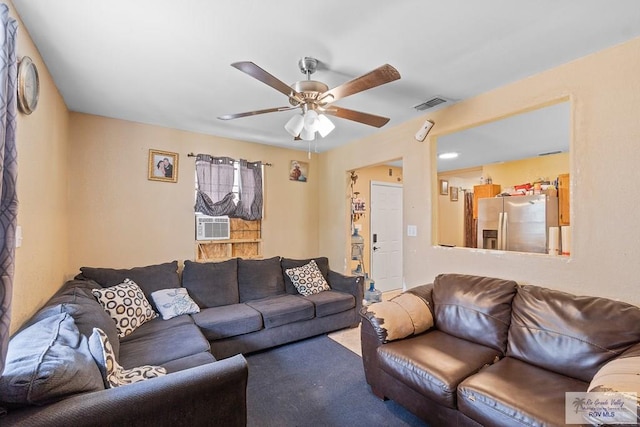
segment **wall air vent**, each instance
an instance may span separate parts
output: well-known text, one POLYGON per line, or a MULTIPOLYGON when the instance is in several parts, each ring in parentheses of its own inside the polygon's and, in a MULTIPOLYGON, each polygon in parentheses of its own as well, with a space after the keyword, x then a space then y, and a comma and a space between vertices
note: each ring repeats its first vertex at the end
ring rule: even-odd
POLYGON ((413 107, 415 109, 418 111, 422 111, 433 108, 439 105, 452 102, 452 100, 448 98, 441 96, 435 96, 430 99, 413 107))

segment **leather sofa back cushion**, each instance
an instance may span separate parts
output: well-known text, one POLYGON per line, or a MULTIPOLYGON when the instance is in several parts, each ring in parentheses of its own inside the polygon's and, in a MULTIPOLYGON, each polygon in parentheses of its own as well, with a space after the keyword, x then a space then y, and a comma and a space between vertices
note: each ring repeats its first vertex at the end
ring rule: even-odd
POLYGON ((595 297, 575 296, 562 292, 530 285, 520 287, 514 300, 507 355, 558 373, 589 382, 601 366, 627 349, 640 340, 640 308, 621 302, 595 297))
POLYGON ((185 260, 182 276, 182 284, 188 290, 189 294, 199 307, 204 308, 235 304, 239 303, 238 278, 238 272, 237 259, 235 258, 221 262, 213 262, 201 263, 185 260))
POLYGON ((285 292, 284 280, 279 257, 274 257, 269 259, 259 260, 250 260, 238 259, 238 280, 240 303, 244 302, 281 294, 285 292))
POLYGON ((432 296, 434 305, 435 323, 436 328, 451 335, 476 343, 484 345, 504 353, 511 316, 511 303, 516 292, 517 284, 513 281, 487 277, 456 274, 441 274, 435 278, 432 296))
MULTIPOLYGON (((148 300, 152 301, 151 294, 155 291, 163 289, 175 288, 180 287, 180 278, 178 274, 178 265, 177 261, 160 264, 126 269, 83 267, 80 268, 81 274, 75 277, 78 279, 89 279, 95 281, 104 287, 109 287, 117 285, 123 282, 127 278, 135 282, 142 290, 148 300)), ((153 310, 158 311, 155 305, 153 310)))
POLYGON ((282 258, 281 261, 282 272, 284 280, 286 293, 297 295, 299 294, 290 277, 286 274, 286 270, 288 269, 300 267, 307 265, 311 260, 315 261, 325 280, 328 280, 329 263, 327 257, 320 257, 316 258, 299 260, 298 259, 282 258))

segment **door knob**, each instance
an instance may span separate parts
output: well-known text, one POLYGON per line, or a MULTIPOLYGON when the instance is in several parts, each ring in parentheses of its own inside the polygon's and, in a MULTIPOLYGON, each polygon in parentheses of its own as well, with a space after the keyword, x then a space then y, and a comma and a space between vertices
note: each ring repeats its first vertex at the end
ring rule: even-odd
POLYGON ((374 246, 373 245, 373 249, 372 247, 373 251, 376 251, 381 248, 374 246))

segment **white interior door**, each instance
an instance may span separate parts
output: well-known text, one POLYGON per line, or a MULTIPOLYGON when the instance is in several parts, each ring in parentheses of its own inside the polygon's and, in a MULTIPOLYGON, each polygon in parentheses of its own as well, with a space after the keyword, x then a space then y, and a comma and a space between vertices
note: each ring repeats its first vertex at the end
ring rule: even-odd
POLYGON ((371 276, 375 281, 375 288, 384 292, 402 288, 402 239, 403 235, 402 216, 402 185, 397 184, 371 181, 371 197, 370 238, 371 254, 370 258, 371 262, 371 276))

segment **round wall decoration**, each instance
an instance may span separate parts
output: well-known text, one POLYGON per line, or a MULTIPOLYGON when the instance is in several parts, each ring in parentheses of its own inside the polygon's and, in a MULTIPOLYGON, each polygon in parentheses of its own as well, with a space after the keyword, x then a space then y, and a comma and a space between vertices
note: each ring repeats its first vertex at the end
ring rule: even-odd
POLYGON ((18 68, 18 106, 21 111, 26 114, 31 114, 36 109, 39 98, 39 81, 38 72, 36 66, 29 57, 24 56, 19 63, 18 68))

